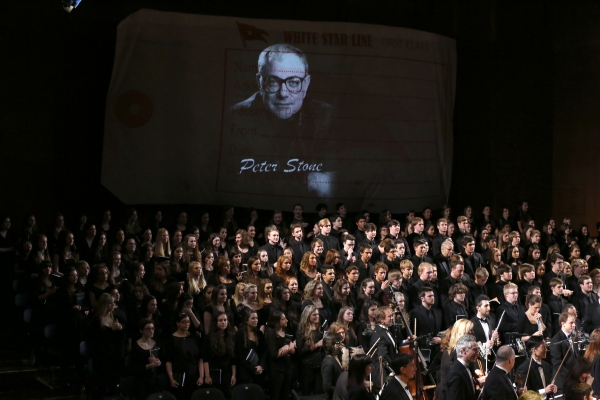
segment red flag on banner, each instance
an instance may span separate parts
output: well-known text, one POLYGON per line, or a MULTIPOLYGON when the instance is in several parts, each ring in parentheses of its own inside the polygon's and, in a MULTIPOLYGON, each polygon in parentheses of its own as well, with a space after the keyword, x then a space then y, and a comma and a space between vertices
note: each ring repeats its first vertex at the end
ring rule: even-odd
POLYGON ((236 21, 240 32, 241 38, 245 48, 246 46, 246 41, 259 40, 264 41, 265 43, 269 42, 262 36, 264 35, 268 36, 267 32, 263 30, 250 25, 240 23, 236 21))

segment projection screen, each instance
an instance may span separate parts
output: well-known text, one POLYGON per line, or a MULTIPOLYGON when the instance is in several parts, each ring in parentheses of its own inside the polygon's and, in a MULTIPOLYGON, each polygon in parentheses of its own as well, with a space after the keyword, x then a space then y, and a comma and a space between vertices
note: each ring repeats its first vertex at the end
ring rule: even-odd
POLYGON ((115 61, 106 105, 102 183, 126 204, 227 204, 268 209, 289 209, 298 201, 311 210, 317 202, 343 202, 352 210, 388 208, 395 212, 440 206, 448 200, 452 163, 452 128, 456 67, 456 41, 435 34, 408 29, 363 24, 231 18, 141 10, 127 17, 118 27, 115 61))

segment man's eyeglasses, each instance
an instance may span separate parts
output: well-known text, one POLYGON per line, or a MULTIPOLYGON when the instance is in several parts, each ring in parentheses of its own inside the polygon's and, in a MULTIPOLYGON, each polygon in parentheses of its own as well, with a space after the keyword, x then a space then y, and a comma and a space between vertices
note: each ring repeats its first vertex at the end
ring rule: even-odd
POLYGON ((302 91, 304 81, 306 77, 302 78, 298 77, 291 77, 284 79, 279 78, 274 76, 268 76, 266 77, 262 76, 262 87, 266 92, 271 93, 275 93, 279 92, 284 82, 287 89, 287 91, 293 94, 296 94, 302 91))

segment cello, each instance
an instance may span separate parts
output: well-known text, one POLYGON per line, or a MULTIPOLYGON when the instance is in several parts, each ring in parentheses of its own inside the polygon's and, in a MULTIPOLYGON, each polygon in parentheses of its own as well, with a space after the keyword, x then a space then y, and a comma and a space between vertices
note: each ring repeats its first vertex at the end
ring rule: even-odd
MULTIPOLYGON (((420 350, 416 339, 408 339, 411 340, 399 345, 399 353, 407 354, 415 358, 415 363, 417 370, 413 379, 409 380, 408 385, 413 399, 418 400, 428 400, 428 397, 426 393, 427 390, 435 389, 436 385, 435 381, 429 372, 427 366, 425 359, 420 350), (427 375, 434 384, 425 386, 423 376, 427 375)), ((410 327, 403 314, 400 312, 399 314, 410 338, 414 338, 414 335, 410 328, 410 327)), ((435 399, 435 393, 433 398, 435 399)))

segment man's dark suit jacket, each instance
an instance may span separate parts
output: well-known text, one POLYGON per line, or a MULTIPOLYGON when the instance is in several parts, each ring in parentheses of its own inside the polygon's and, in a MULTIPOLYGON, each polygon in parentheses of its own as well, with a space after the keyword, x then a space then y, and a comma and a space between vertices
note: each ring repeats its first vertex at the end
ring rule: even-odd
POLYGON ((297 267, 300 263, 300 259, 301 260, 303 256, 307 251, 311 251, 311 249, 310 245, 306 242, 302 240, 303 241, 298 241, 294 239, 290 241, 290 245, 293 253, 294 261, 294 263, 297 267))
POLYGON ((421 304, 421 301, 418 294, 421 289, 425 286, 431 287, 434 293, 435 299, 435 303, 434 308, 438 308, 440 304, 439 294, 437 289, 432 284, 423 281, 419 278, 417 281, 412 284, 409 288, 409 304, 406 305, 408 310, 410 310, 421 304))
POLYGON ((264 250, 267 252, 268 256, 268 263, 271 265, 275 264, 279 258, 279 257, 283 255, 283 248, 277 244, 276 245, 272 245, 268 243, 259 248, 259 252, 260 250, 264 250))
POLYGON ((464 260, 464 268, 465 268, 464 272, 469 275, 471 279, 475 279, 475 273, 478 267, 484 267, 483 259, 480 253, 473 252, 472 259, 463 252, 461 254, 464 260))
POLYGON ((549 363, 544 360, 541 360, 541 366, 543 370, 546 385, 544 387, 540 374, 538 367, 539 366, 534 359, 531 363, 531 368, 529 368, 530 362, 530 357, 522 362, 520 366, 517 368, 516 373, 525 379, 528 375, 527 382, 523 382, 526 387, 530 390, 538 391, 541 389, 543 389, 550 384, 553 378, 552 371, 552 367, 549 363))
POLYGON ((323 241, 323 245, 324 249, 323 254, 326 254, 329 249, 333 249, 339 251, 341 250, 340 244, 337 238, 331 235, 331 234, 327 236, 320 234, 315 237, 323 241))
POLYGON ((445 399, 450 400, 458 399, 463 400, 476 400, 477 396, 473 389, 474 385, 465 366, 457 359, 452 366, 449 371, 446 382, 445 399))
MULTIPOLYGON (((442 312, 437 308, 435 306, 431 307, 434 317, 434 323, 431 322, 427 314, 426 308, 421 303, 409 312, 410 322, 410 328, 414 327, 414 321, 417 320, 417 331, 412 333, 419 336, 429 333, 433 333, 435 335, 440 332, 443 324, 442 312)), ((420 339, 419 346, 422 348, 431 349, 432 351, 431 357, 433 358, 439 346, 437 345, 429 346, 426 342, 426 338, 420 339)))
POLYGON ((448 258, 443 256, 440 252, 433 260, 433 261, 437 268, 437 271, 438 281, 441 281, 450 275, 450 263, 448 258))
MULTIPOLYGON (((370 347, 364 351, 368 351, 380 337, 381 339, 377 345, 376 359, 381 356, 384 362, 390 362, 393 356, 397 354, 397 347, 399 343, 394 344, 388 334, 388 330, 380 326, 377 326, 371 337, 370 347)), ((374 367, 372 377, 375 386, 381 387, 381 379, 380 375, 379 362, 373 362, 374 367)), ((385 384, 386 380, 385 376, 388 373, 384 372, 383 383, 385 384)))
MULTIPOLYGON (((568 341, 560 344, 557 344, 551 347, 551 352, 550 352, 553 371, 553 377, 557 372, 559 367, 563 361, 563 358, 567 355, 559 374, 555 382, 558 387, 560 393, 563 386, 564 378, 573 365, 576 359, 579 358, 578 349, 578 345, 574 344, 572 349, 567 356, 570 345, 568 341)), ((551 340, 551 345, 567 339, 566 335, 561 329, 551 340)))
POLYGON ((501 342, 505 343, 509 343, 506 333, 511 332, 517 332, 516 330, 520 316, 526 312, 524 306, 517 301, 513 306, 509 302, 505 302, 498 307, 496 311, 496 316, 499 322, 503 312, 506 311, 504 317, 501 322, 501 326, 498 327, 501 342))
POLYGON ((398 379, 394 377, 389 382, 384 389, 379 399, 382 400, 412 400, 404 389, 398 379))
POLYGON ((583 317, 583 329, 586 333, 591 334, 594 329, 600 328, 600 305, 597 301, 595 304, 588 305, 585 310, 585 314, 583 317))
MULTIPOLYGON (((439 282, 439 289, 440 301, 441 307, 445 306, 448 302, 453 301, 448 298, 448 293, 451 286, 457 283, 461 283, 468 287, 470 287, 472 283, 471 279, 465 274, 460 280, 454 278, 450 275, 444 279, 439 282)), ((470 300, 468 296, 465 296, 465 302, 467 307, 470 307, 470 300)))
POLYGON ((505 371, 495 366, 490 372, 484 385, 482 397, 483 400, 517 400, 517 395, 511 382, 505 371))
POLYGON ((450 301, 444 306, 443 310, 444 324, 443 328, 445 329, 452 325, 457 321, 457 317, 460 319, 469 319, 468 311, 464 304, 460 304, 454 301, 450 301))

